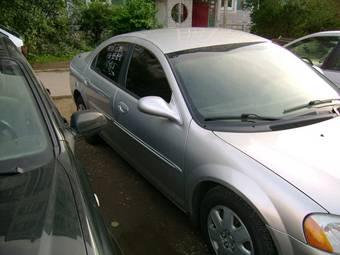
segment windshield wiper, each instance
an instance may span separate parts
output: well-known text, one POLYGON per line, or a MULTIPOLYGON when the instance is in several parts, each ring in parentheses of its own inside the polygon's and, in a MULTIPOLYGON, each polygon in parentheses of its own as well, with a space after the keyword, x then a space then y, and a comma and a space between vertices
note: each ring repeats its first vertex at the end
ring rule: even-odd
POLYGON ((258 115, 253 113, 243 113, 245 114, 237 115, 230 115, 222 116, 208 117, 204 119, 204 121, 208 121, 225 120, 233 120, 250 121, 258 120, 269 121, 275 121, 280 119, 280 118, 265 116, 258 115))
POLYGON ((293 112, 298 110, 315 106, 328 103, 332 103, 334 101, 340 101, 340 98, 336 98, 334 99, 316 100, 311 101, 306 104, 304 104, 290 108, 284 110, 283 113, 288 113, 293 112))

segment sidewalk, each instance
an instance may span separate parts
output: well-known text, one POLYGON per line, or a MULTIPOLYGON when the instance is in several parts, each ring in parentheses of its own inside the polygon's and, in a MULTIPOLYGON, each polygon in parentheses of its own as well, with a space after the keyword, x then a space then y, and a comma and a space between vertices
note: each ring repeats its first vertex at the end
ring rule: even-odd
POLYGON ((35 70, 35 72, 37 76, 41 81, 47 89, 49 89, 52 97, 66 97, 71 96, 71 92, 69 84, 69 70, 64 68, 64 69, 59 68, 61 69, 40 70, 35 70))

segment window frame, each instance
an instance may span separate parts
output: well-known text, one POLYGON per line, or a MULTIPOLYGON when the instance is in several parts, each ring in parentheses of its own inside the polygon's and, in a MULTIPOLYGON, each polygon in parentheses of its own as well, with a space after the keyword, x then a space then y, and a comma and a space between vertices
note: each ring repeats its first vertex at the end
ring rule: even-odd
POLYGON ((130 61, 131 56, 133 47, 132 47, 131 43, 127 42, 115 41, 117 42, 112 42, 106 45, 97 52, 92 61, 90 65, 90 69, 100 76, 102 77, 111 83, 118 87, 123 88, 125 84, 125 80, 126 72, 127 72, 130 61), (97 70, 96 66, 98 59, 99 54, 108 47, 116 44, 123 44, 127 46, 127 52, 126 57, 122 62, 122 66, 119 74, 118 81, 114 81, 114 80, 103 73, 98 69, 97 70))
MULTIPOLYGON (((229 11, 233 11, 238 8, 235 8, 235 0, 227 0, 227 9, 229 11), (229 1, 231 1, 232 5, 230 8, 228 5, 229 5, 229 1)), ((221 0, 221 4, 220 8, 221 10, 225 10, 224 1, 225 0, 221 0)), ((237 3, 236 4, 237 6, 237 3)))
POLYGON ((122 77, 123 80, 121 89, 122 89, 127 93, 133 97, 137 100, 141 99, 142 97, 139 96, 133 92, 128 89, 127 90, 126 84, 127 86, 127 80, 128 74, 133 56, 134 50, 136 46, 139 47, 143 48, 143 49, 148 51, 149 53, 153 55, 158 62, 161 67, 164 74, 169 88, 171 92, 170 99, 170 101, 168 102, 162 98, 165 102, 169 104, 172 100, 173 96, 173 89, 171 88, 169 80, 167 75, 161 62, 157 56, 151 50, 144 46, 134 43, 130 43, 130 49, 129 58, 126 64, 125 73, 124 77, 122 77))

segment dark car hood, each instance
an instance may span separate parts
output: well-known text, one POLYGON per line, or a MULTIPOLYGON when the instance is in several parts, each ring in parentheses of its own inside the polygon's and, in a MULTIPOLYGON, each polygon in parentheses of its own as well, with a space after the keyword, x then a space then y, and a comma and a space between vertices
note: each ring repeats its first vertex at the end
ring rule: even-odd
POLYGON ((26 254, 42 254, 47 255, 52 254, 75 255, 86 254, 85 248, 75 202, 69 180, 65 172, 62 167, 56 160, 44 166, 25 173, 11 176, 0 176, 0 254, 13 254, 17 255, 26 254))
POLYGON ((284 130, 272 132, 250 133, 238 133, 216 132, 217 135, 228 143, 234 146, 267 167, 303 192, 331 213, 340 215, 340 205, 339 201, 340 183, 340 158, 339 154, 340 128, 340 117, 315 124, 298 128, 284 130))

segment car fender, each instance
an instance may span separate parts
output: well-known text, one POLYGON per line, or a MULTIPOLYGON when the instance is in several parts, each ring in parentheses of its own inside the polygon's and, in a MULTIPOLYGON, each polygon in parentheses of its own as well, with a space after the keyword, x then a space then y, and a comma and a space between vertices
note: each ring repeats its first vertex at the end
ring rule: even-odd
POLYGON ((188 173, 186 185, 186 201, 189 201, 188 209, 189 213, 193 214, 195 209, 193 202, 196 191, 202 183, 211 182, 223 186, 237 194, 255 210, 266 225, 273 229, 291 236, 305 243, 303 228, 303 220, 308 214, 316 212, 325 213, 326 211, 320 206, 295 187, 259 163, 242 154, 239 157, 242 168, 233 167, 232 164, 227 165, 217 164, 207 164, 199 166, 188 173))

